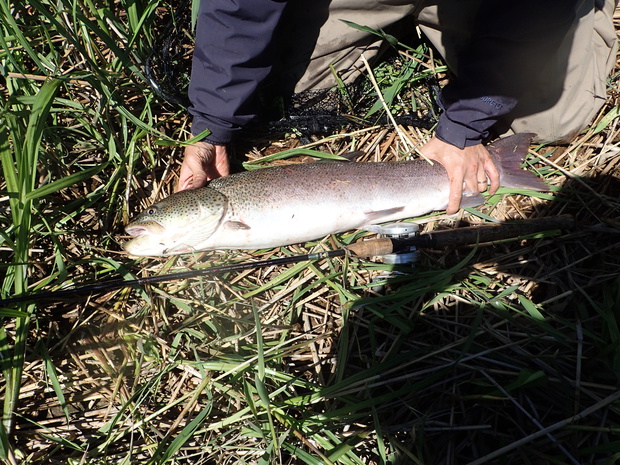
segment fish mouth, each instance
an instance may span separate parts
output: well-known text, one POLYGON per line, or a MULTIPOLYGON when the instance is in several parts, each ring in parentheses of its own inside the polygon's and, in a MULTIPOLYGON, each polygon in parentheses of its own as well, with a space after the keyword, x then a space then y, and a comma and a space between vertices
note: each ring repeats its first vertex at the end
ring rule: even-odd
POLYGON ((180 242, 167 242, 159 237, 148 233, 136 236, 130 240, 127 241, 122 244, 122 249, 130 255, 138 257, 143 256, 159 257, 189 253, 196 251, 192 247, 180 242))
POLYGON ((137 226, 135 227, 129 227, 125 228, 126 233, 132 236, 133 237, 139 237, 139 236, 148 234, 148 230, 146 228, 137 226))
POLYGON ((128 225, 125 229, 126 233, 133 237, 138 237, 148 235, 159 235, 163 233, 165 229, 162 225, 156 222, 152 221, 147 224, 137 225, 128 225))
POLYGON ((123 243, 122 248, 129 254, 135 256, 161 256, 168 247, 151 234, 143 234, 137 236, 130 240, 123 243))

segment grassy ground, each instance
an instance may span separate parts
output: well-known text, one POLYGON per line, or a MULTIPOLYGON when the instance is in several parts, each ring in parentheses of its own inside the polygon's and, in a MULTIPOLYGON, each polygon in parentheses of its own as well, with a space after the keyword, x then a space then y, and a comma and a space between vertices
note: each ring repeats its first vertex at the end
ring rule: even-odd
MULTIPOLYGON (((620 184, 617 73, 610 80, 609 102, 592 126, 567 146, 533 147, 528 163, 553 187, 552 193, 528 197, 504 190, 484 207, 451 218, 435 214, 421 221, 428 231, 499 218, 531 218, 570 213, 577 217, 578 230, 486 246, 423 252, 417 268, 391 278, 380 293, 375 287, 389 267, 380 263, 340 259, 257 270, 63 300, 0 307, 3 420, 0 427, 0 458, 7 463, 49 464, 160 463, 456 464, 463 463, 616 463, 620 457, 620 256, 619 252, 620 184)), ((40 1, 0 5, 2 83, 0 152, 3 174, 0 184, 1 298, 121 276, 127 279, 234 261, 252 260, 335 247, 361 238, 361 233, 344 234, 306 245, 254 252, 211 253, 196 257, 132 260, 121 253, 122 227, 130 215, 172 191, 182 149, 174 141, 187 139, 187 116, 160 101, 148 86, 142 69, 166 17, 156 2, 40 1)), ((400 158, 408 143, 392 127, 372 127, 313 140, 308 148, 333 153, 364 150, 370 160, 400 158)), ((302 145, 296 137, 262 138, 246 153, 253 166, 264 156, 302 145)), ((401 65, 377 72, 384 88, 399 87, 400 72, 410 73, 409 57, 402 55, 401 65)), ((411 108, 412 89, 406 89, 391 104, 411 108)), ((421 144, 429 132, 407 127, 412 143, 421 144)), ((429 73, 425 56, 415 73, 429 73)))

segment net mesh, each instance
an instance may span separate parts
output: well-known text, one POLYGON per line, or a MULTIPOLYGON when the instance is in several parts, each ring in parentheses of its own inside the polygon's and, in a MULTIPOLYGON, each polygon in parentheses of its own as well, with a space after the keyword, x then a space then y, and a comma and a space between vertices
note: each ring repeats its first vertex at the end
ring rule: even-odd
POLYGON ((145 61, 144 72, 150 86, 159 99, 179 108, 187 108, 190 104, 187 92, 191 73, 191 61, 193 49, 193 39, 191 15, 191 6, 189 0, 183 0, 178 7, 173 8, 169 5, 165 5, 158 9, 158 16, 157 20, 159 33, 153 42, 153 46, 150 54, 145 61))

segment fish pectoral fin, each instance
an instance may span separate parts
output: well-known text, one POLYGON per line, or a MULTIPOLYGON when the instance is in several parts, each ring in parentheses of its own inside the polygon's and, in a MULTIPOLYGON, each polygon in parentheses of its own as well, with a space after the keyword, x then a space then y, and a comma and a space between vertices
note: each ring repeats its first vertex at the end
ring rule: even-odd
POLYGON ((463 193, 461 200, 460 207, 462 209, 479 206, 485 203, 485 198, 481 193, 468 191, 463 193))
POLYGON ((223 224, 224 228, 231 230, 248 230, 252 228, 242 221, 228 220, 223 224))
POLYGON ((162 253, 163 256, 165 256, 183 254, 194 252, 193 248, 183 243, 180 243, 168 248, 164 249, 162 253))
POLYGON ((396 207, 388 209, 376 211, 365 212, 366 220, 370 223, 376 222, 380 222, 382 218, 396 214, 403 211, 405 207, 403 206, 401 207, 396 207))

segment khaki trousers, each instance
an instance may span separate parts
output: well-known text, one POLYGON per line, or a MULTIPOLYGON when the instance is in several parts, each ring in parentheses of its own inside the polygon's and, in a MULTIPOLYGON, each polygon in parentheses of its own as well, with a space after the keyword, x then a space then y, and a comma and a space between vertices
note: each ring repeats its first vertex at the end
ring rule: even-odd
MULTIPOLYGON (((333 87, 335 82, 330 66, 340 73, 345 82, 350 82, 365 71, 360 58, 362 53, 370 62, 387 47, 377 36, 352 28, 341 21, 343 19, 378 30, 388 31, 395 26, 413 28, 417 24, 428 39, 442 55, 452 70, 457 70, 458 48, 466 43, 480 0, 436 0, 413 4, 405 0, 313 0, 292 1, 284 19, 283 36, 288 38, 282 50, 284 58, 283 69, 295 83, 295 92, 333 87)), ((502 123, 507 132, 533 132, 538 134, 539 141, 562 141, 571 139, 589 124, 605 102, 607 78, 615 63, 617 51, 617 38, 613 23, 613 13, 618 0, 606 0, 602 9, 594 8, 594 0, 582 0, 574 25, 558 50, 556 58, 540 65, 544 68, 541 79, 534 83, 531 91, 521 99, 516 109, 502 123)))

